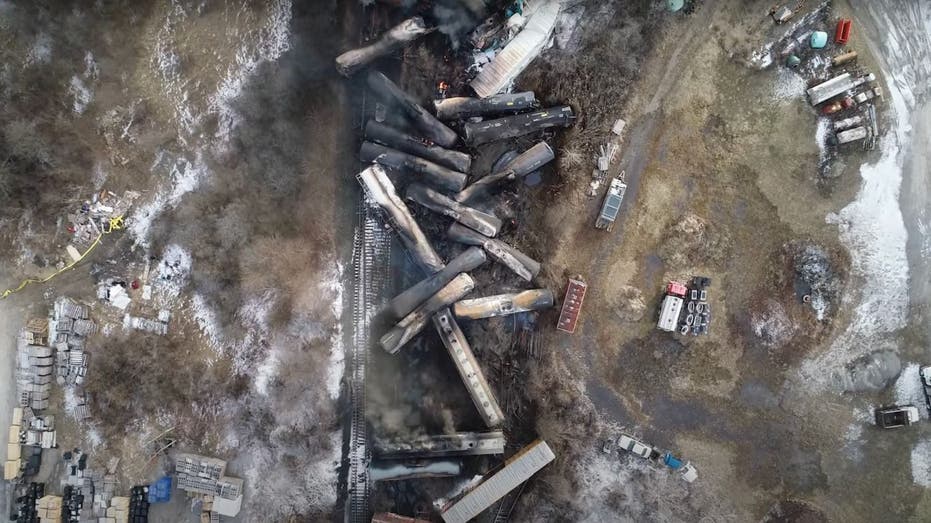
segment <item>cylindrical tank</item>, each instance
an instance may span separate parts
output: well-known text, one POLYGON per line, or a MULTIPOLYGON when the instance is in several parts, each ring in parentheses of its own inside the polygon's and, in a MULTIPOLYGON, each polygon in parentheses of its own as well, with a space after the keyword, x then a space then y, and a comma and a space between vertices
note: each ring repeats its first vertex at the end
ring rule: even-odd
POLYGON ((491 257, 509 268, 524 279, 530 281, 538 274, 541 269, 540 263, 504 242, 486 237, 458 223, 453 223, 447 231, 448 237, 454 241, 470 245, 481 246, 491 257))
POLYGON ((463 127, 466 143, 473 147, 494 141, 518 137, 551 127, 560 126, 567 127, 571 124, 575 117, 570 106, 560 106, 522 114, 487 121, 466 123, 463 127))
POLYGON ((496 186, 507 181, 522 177, 538 169, 555 158, 554 150, 545 142, 541 141, 525 151, 509 162, 499 171, 488 175, 471 184, 456 195, 456 200, 463 203, 469 203, 479 200, 496 186))
POLYGON ((471 166, 471 158, 468 154, 443 148, 371 119, 367 124, 365 130, 366 137, 370 140, 431 161, 459 172, 467 173, 471 166))
POLYGON ((358 177, 366 192, 386 213, 393 223, 403 243, 411 253, 415 261, 428 275, 441 270, 444 266, 443 261, 435 251, 402 199, 397 195, 393 184, 381 166, 374 164, 361 172, 358 177))
POLYGON ((405 20, 386 32, 376 41, 370 45, 345 52, 336 58, 336 66, 338 71, 345 76, 350 76, 370 63, 380 57, 391 53, 401 48, 405 44, 433 31, 433 29, 427 27, 423 19, 418 16, 405 20))
POLYGON ((450 147, 455 144, 458 138, 455 132, 437 119, 383 74, 377 71, 371 71, 367 77, 367 84, 377 95, 405 114, 418 129, 423 132, 425 137, 444 147, 450 147))
POLYGON ((422 280, 398 295, 389 302, 385 309, 385 314, 393 320, 396 321, 406 316, 460 273, 466 273, 476 268, 487 260, 485 252, 480 247, 470 247, 454 258, 441 270, 422 280))
POLYGON ((468 274, 460 273, 439 291, 417 307, 400 321, 388 332, 380 338, 380 344, 386 352, 393 354, 420 332, 435 313, 457 301, 474 289, 474 282, 468 274))
POLYGON ((494 216, 463 205, 442 194, 423 185, 414 183, 407 187, 406 197, 436 212, 452 218, 458 222, 469 227, 486 236, 493 237, 497 234, 502 224, 501 220, 494 216))
POLYGON ((423 181, 441 190, 455 192, 462 190, 468 177, 463 173, 452 170, 415 156, 371 142, 363 142, 359 152, 360 162, 375 162, 389 168, 421 175, 423 181))
POLYGON ((454 120, 478 116, 503 114, 536 108, 537 102, 534 92, 527 92, 500 94, 484 98, 456 97, 433 101, 437 116, 440 120, 454 120))
POLYGON ((453 311, 456 317, 462 319, 478 319, 495 317, 548 308, 554 305, 554 294, 548 289, 533 289, 511 294, 505 294, 462 300, 454 304, 453 311))

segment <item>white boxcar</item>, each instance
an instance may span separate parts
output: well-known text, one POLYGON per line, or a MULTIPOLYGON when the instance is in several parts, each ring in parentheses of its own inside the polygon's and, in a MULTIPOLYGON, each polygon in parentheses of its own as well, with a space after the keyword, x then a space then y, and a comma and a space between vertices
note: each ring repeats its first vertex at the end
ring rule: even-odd
POLYGON ((538 440, 523 449, 507 461, 506 465, 491 476, 486 478, 476 487, 443 511, 441 515, 445 523, 467 523, 555 459, 555 455, 544 441, 538 440))

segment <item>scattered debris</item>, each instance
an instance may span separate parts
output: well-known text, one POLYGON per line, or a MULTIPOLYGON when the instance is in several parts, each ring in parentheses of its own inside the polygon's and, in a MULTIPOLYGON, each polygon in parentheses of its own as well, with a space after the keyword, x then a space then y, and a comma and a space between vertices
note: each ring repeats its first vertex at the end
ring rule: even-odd
POLYGON ((560 0, 543 0, 539 3, 535 2, 535 11, 528 16, 526 24, 521 32, 508 43, 481 71, 469 85, 480 97, 485 98, 499 93, 506 89, 514 80, 539 54, 549 40, 557 21, 561 5, 560 0))

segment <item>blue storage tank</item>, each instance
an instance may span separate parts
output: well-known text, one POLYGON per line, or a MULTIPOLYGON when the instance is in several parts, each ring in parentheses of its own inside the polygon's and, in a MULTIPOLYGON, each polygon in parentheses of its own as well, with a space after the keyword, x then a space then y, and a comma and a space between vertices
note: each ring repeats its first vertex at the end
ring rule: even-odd
POLYGON ((683 464, 679 459, 675 457, 670 453, 666 453, 664 457, 664 463, 673 470, 677 470, 681 468, 683 464))
POLYGON ((169 502, 171 497, 172 483, 172 476, 165 476, 149 486, 148 501, 151 504, 169 502))

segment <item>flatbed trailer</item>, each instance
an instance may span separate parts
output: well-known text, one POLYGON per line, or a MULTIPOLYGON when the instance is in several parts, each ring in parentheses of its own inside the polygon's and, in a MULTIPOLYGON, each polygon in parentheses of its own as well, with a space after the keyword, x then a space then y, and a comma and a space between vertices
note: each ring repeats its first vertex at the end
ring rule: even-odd
POLYGON ((610 231, 618 215, 627 187, 620 178, 614 178, 611 182, 595 224, 595 228, 610 231))

